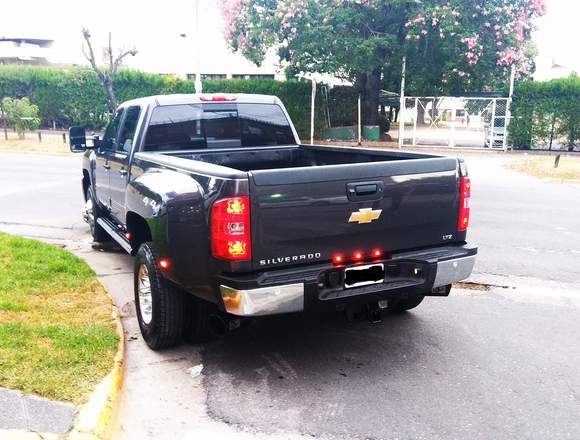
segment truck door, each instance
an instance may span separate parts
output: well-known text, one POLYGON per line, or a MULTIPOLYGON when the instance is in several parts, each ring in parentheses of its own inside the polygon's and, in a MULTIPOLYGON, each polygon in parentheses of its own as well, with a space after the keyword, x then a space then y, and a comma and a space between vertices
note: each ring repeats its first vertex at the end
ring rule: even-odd
POLYGON ((111 209, 111 215, 124 225, 125 222, 125 192, 129 177, 129 164, 130 156, 134 142, 141 111, 140 106, 132 106, 127 108, 119 132, 118 142, 115 151, 113 151, 109 159, 110 168, 109 173, 111 209))
POLYGON ((95 187, 97 199, 103 207, 110 209, 110 192, 109 188, 110 184, 110 158, 116 148, 118 131, 123 113, 123 109, 119 109, 112 120, 107 127, 99 147, 96 151, 95 176, 95 187))

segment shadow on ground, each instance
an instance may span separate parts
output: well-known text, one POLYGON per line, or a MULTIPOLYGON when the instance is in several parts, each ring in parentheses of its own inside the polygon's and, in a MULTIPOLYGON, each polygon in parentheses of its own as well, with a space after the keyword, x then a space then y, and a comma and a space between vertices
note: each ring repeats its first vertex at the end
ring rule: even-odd
MULTIPOLYGON (((203 347, 204 376, 209 415, 224 422, 263 432, 298 432, 309 435, 348 438, 507 438, 519 437, 540 438, 578 430, 575 419, 570 412, 569 388, 574 380, 573 364, 564 361, 569 355, 564 342, 559 346, 545 330, 551 327, 562 338, 572 338, 568 324, 554 324, 563 314, 571 318, 578 310, 551 308, 547 311, 530 304, 521 305, 484 295, 429 299, 416 310, 400 315, 386 315, 381 323, 375 324, 363 321, 350 323, 338 316, 283 316, 266 318, 203 347), (516 317, 527 316, 528 320, 515 325, 516 317)), ((580 410, 580 403, 571 405, 580 410)))

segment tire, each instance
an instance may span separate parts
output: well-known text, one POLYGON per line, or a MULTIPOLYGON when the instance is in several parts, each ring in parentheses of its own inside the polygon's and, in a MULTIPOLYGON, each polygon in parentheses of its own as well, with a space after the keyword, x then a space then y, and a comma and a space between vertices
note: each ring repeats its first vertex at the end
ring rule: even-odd
POLYGON ((97 219, 104 216, 103 210, 101 209, 96 201, 92 187, 89 187, 86 192, 85 197, 85 219, 89 225, 91 234, 94 242, 100 243, 101 242, 106 242, 111 240, 111 238, 103 228, 97 223, 97 219))
POLYGON ((414 295, 409 297, 405 299, 398 299, 393 301, 389 301, 387 308, 390 312, 395 313, 401 313, 414 308, 418 306, 424 299, 424 295, 414 295))
POLYGON ((136 312, 139 326, 144 340, 151 349, 156 350, 175 346, 180 343, 184 327, 185 303, 184 292, 164 278, 160 273, 157 259, 150 243, 145 243, 140 246, 135 260, 134 281, 134 288, 136 312))
POLYGON ((218 316, 219 312, 216 305, 189 294, 185 294, 185 308, 186 312, 184 317, 183 336, 186 341, 190 343, 198 343, 210 341, 216 337, 216 334, 211 327, 210 318, 212 314, 218 316))

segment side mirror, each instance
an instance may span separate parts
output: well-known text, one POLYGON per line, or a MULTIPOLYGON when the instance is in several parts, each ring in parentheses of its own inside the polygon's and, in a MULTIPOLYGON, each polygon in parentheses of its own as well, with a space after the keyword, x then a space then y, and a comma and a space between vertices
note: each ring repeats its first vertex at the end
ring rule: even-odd
POLYGON ((82 126, 73 126, 69 128, 69 141, 70 151, 74 153, 78 152, 82 152, 86 151, 87 147, 85 128, 82 126))
POLYGON ((92 135, 93 144, 93 148, 100 150, 103 142, 102 141, 99 136, 93 132, 92 135))

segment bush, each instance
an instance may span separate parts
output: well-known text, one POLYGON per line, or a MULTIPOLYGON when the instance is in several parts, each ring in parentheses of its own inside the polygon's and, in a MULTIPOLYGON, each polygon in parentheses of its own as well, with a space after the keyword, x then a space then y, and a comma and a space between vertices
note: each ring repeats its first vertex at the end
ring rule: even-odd
POLYGON ((24 132, 27 130, 32 130, 37 129, 40 125, 39 110, 37 106, 30 103, 29 99, 26 97, 19 99, 14 99, 6 96, 2 101, 1 106, 9 125, 18 133, 20 138, 24 138, 24 132))
MULTIPOLYGON (((44 126, 67 127, 71 125, 84 125, 94 128, 102 128, 108 120, 108 116, 105 93, 100 82, 92 70, 81 68, 53 68, 6 66, 0 66, 0 95, 16 98, 26 97, 38 106, 40 117, 44 126)), ((310 106, 311 86, 310 82, 289 81, 231 79, 233 80, 208 80, 203 82, 204 92, 249 93, 276 95, 282 100, 300 135, 304 140, 310 137, 310 106)), ((123 70, 118 73, 114 86, 118 102, 150 95, 194 92, 194 82, 171 76, 151 74, 130 70, 123 70)), ((315 125, 317 135, 322 132, 324 121, 322 105, 322 94, 318 92, 317 97, 315 125)))
POLYGON ((514 147, 523 148, 530 148, 537 143, 548 143, 551 137, 558 138, 563 138, 566 144, 571 146, 577 144, 580 138, 580 78, 576 77, 542 82, 525 81, 518 84, 515 89, 512 107, 512 116, 509 129, 510 142, 514 147))

